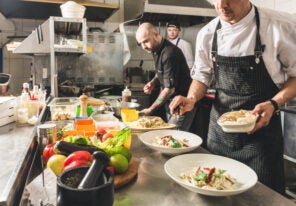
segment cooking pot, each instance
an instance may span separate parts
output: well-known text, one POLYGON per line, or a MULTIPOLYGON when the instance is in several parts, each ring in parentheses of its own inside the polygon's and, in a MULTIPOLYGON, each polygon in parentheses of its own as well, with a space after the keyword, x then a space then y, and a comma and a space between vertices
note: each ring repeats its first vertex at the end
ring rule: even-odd
POLYGON ((65 94, 69 95, 73 95, 77 96, 77 95, 80 91, 80 87, 79 87, 72 85, 74 86, 62 85, 60 86, 59 87, 60 91, 65 94))
POLYGON ((68 170, 64 171, 61 175, 58 176, 57 181, 57 206, 70 206, 68 205, 75 206, 108 206, 113 205, 114 197, 114 175, 108 170, 106 168, 98 181, 98 186, 89 188, 85 188, 81 189, 77 188, 80 183, 90 167, 79 167, 68 170))

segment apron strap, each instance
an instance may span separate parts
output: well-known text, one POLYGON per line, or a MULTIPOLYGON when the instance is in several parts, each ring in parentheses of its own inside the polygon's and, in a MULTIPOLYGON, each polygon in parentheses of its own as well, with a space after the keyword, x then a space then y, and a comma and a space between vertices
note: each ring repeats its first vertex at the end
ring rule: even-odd
POLYGON ((254 6, 255 12, 255 16, 257 28, 256 37, 256 43, 254 52, 255 58, 256 65, 257 64, 259 64, 260 60, 260 56, 261 58, 263 51, 264 53, 265 45, 262 45, 260 35, 259 33, 260 27, 259 13, 257 8, 258 7, 254 6))
POLYGON ((177 47, 180 40, 180 38, 178 38, 176 44, 177 47))
MULTIPOLYGON (((260 62, 260 56, 261 58, 263 51, 264 53, 265 45, 262 45, 260 36, 259 32, 260 26, 259 13, 257 7, 253 5, 255 10, 255 17, 257 29, 256 36, 256 42, 254 50, 255 62, 257 64, 261 63, 260 62)), ((221 24, 220 19, 216 27, 213 39, 211 55, 212 57, 212 61, 215 62, 216 62, 216 57, 218 52, 217 37, 217 30, 221 29, 221 24)))

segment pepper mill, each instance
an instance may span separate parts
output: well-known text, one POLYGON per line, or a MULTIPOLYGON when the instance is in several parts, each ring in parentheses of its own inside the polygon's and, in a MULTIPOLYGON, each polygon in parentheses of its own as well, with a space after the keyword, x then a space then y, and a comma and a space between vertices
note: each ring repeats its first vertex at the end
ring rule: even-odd
POLYGON ((80 100, 80 115, 81 117, 85 117, 89 116, 87 114, 87 104, 88 96, 83 93, 79 98, 80 100))

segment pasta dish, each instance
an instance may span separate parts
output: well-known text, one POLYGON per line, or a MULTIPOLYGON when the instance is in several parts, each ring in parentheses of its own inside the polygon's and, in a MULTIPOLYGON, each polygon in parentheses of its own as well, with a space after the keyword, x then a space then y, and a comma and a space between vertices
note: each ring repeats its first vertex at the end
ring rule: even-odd
POLYGON ((155 137, 154 141, 153 143, 160 146, 171 148, 179 148, 188 147, 190 146, 186 143, 187 141, 186 139, 180 140, 177 139, 172 137, 172 135, 166 135, 164 136, 159 136, 155 137))
POLYGON ((249 123, 254 122, 257 116, 250 113, 252 112, 245 110, 238 110, 240 111, 236 111, 228 112, 224 114, 220 117, 218 121, 221 123, 249 123))
POLYGON ((139 119, 138 119, 136 123, 136 126, 138 126, 142 128, 159 128, 164 127, 169 125, 169 124, 163 121, 162 118, 158 117, 143 117, 139 119))
POLYGON ((189 171, 181 173, 180 176, 181 179, 190 184, 204 189, 223 190, 231 190, 235 189, 239 186, 238 185, 234 179, 227 174, 226 175, 226 170, 223 170, 218 168, 212 167, 214 168, 208 168, 199 166, 199 167, 193 169, 189 171))

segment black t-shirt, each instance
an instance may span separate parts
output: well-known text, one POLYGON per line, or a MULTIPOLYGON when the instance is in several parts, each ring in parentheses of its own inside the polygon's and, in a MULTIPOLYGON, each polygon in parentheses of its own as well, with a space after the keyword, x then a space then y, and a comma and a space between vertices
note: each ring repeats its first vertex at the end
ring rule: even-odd
POLYGON ((175 94, 172 96, 179 95, 187 96, 188 91, 192 80, 190 76, 190 71, 183 53, 179 48, 164 38, 161 44, 157 51, 152 54, 154 59, 156 72, 158 76, 158 79, 160 83, 162 88, 175 88, 175 94))

